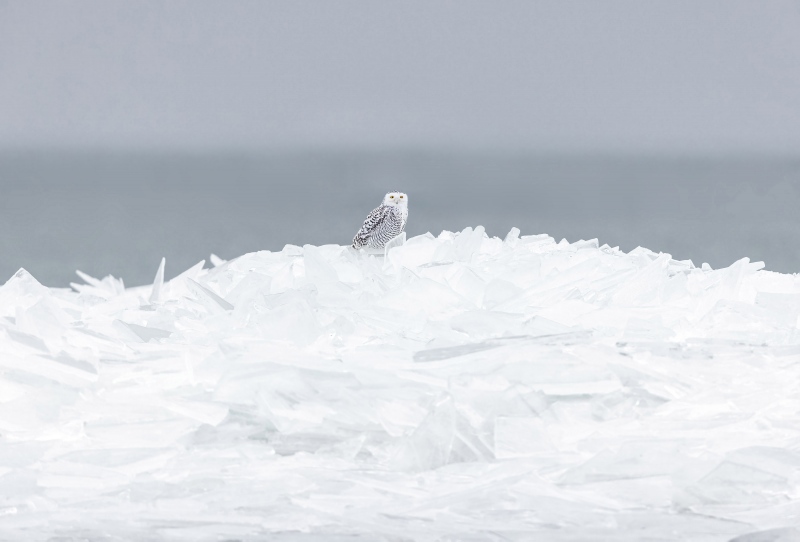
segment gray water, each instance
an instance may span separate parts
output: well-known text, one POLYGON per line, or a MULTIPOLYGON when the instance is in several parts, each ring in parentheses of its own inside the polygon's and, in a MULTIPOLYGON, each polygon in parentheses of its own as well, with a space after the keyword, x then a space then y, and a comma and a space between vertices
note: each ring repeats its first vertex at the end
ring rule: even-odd
POLYGON ((490 235, 504 236, 512 226, 520 227, 523 235, 545 233, 571 241, 594 238, 627 251, 639 246, 721 268, 742 257, 765 261, 768 270, 800 273, 800 222, 797 211, 800 200, 800 158, 719 158, 515 155, 511 154, 392 152, 248 154, 226 153, 209 154, 63 153, 29 152, 0 154, 0 281, 9 277, 22 266, 47 286, 65 286, 76 279, 76 268, 97 277, 113 274, 131 285, 151 283, 161 257, 166 256, 168 278, 214 253, 226 260, 257 249, 279 250, 286 244, 348 244, 366 214, 379 203, 387 190, 407 191, 410 203, 409 235, 483 225, 490 235))

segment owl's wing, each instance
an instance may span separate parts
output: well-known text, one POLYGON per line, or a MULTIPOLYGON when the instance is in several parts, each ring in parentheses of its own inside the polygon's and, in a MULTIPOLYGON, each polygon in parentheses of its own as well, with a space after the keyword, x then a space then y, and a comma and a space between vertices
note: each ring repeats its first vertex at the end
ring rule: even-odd
POLYGON ((355 248, 359 248, 365 246, 370 236, 385 218, 386 216, 386 210, 383 205, 370 212, 357 233, 354 238, 352 246, 355 248))

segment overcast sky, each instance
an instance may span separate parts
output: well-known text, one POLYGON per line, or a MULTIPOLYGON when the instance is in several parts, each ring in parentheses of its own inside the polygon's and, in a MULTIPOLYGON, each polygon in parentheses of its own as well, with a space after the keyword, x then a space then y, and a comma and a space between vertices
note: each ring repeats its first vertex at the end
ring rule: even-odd
POLYGON ((543 150, 586 150, 752 152, 800 152, 800 0, 532 1, 218 1, 0 0, 0 147, 39 146, 201 148, 329 146, 521 148, 543 150))

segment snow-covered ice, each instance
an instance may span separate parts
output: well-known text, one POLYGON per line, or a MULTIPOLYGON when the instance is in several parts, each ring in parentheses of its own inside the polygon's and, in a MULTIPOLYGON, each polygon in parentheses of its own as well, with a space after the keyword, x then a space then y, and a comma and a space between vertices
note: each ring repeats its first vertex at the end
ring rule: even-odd
POLYGON ((346 246, 287 246, 280 252, 256 252, 226 262, 212 256, 213 269, 200 264, 165 282, 163 261, 152 285, 126 289, 120 279, 86 277, 70 290, 46 288, 21 269, 0 290, 0 540, 186 540, 369 541, 588 540, 798 541, 800 531, 800 276, 769 272, 745 259, 715 270, 641 248, 625 253, 594 241, 556 242, 547 235, 521 236, 515 228, 501 241, 478 228, 412 238, 391 248, 385 257, 356 253, 346 246))

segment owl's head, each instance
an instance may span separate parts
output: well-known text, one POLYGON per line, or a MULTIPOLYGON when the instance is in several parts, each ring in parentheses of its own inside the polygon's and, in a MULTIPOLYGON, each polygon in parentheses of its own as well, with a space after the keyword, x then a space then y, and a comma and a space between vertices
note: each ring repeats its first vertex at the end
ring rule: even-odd
POLYGON ((383 205, 394 206, 408 206, 408 197, 405 193, 394 191, 386 194, 383 201, 383 205))

